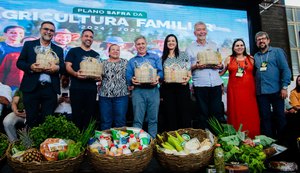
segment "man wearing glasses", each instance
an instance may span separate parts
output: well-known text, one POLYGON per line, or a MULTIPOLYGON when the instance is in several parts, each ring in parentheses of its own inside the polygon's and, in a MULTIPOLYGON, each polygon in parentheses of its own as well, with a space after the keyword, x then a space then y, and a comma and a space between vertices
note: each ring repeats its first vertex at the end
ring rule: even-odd
POLYGON ((60 86, 59 73, 63 72, 64 68, 63 49, 55 44, 51 43, 51 41, 55 32, 55 27, 53 23, 49 21, 45 21, 41 24, 40 31, 40 39, 31 41, 26 41, 17 62, 17 66, 20 70, 24 71, 24 75, 21 84, 20 89, 23 93, 24 100, 23 100, 26 112, 26 124, 31 128, 43 122, 46 115, 52 115, 57 105, 57 94, 60 94, 60 86), (53 51, 59 59, 59 63, 49 63, 49 67, 41 67, 40 64, 36 63, 37 50, 41 52, 53 51))
POLYGON ((261 120, 261 133, 267 136, 275 138, 281 137, 284 128, 286 124, 286 120, 284 112, 284 99, 287 98, 287 88, 290 83, 291 76, 291 72, 287 63, 287 58, 285 52, 281 48, 273 47, 269 46, 270 40, 268 33, 261 31, 255 35, 256 45, 261 50, 254 55, 255 62, 256 78, 256 88, 257 98, 261 120), (276 124, 274 123, 273 119, 276 119, 276 124), (276 131, 276 134, 272 133, 276 131))

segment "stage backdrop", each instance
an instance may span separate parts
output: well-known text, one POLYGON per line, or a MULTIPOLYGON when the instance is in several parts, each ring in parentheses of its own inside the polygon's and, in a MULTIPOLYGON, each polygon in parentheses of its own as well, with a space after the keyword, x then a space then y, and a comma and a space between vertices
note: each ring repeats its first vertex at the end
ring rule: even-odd
POLYGON ((186 46, 196 40, 193 31, 194 23, 200 21, 206 22, 208 29, 208 39, 214 41, 218 46, 223 58, 231 54, 231 48, 233 40, 237 38, 243 38, 249 49, 249 37, 247 12, 242 10, 234 10, 175 5, 135 2, 108 0, 53 0, 49 1, 31 0, 8 0, 4 1, 0 1, 0 40, 3 42, 0 46, 0 81, 18 88, 21 79, 22 73, 15 68, 15 63, 23 43, 27 40, 37 39, 39 36, 39 27, 42 22, 48 20, 55 23, 57 32, 53 42, 63 47, 66 53, 72 47, 80 45, 79 33, 84 29, 88 28, 95 31, 95 39, 92 47, 100 54, 102 58, 107 58, 107 46, 112 43, 116 43, 122 46, 121 53, 122 58, 131 59, 136 53, 133 42, 135 36, 143 35, 147 38, 149 50, 161 56, 161 53, 165 36, 172 33, 178 37, 180 49, 185 50, 186 46), (6 30, 8 26, 22 26, 10 32, 6 30), (10 44, 9 39, 14 39, 10 44))

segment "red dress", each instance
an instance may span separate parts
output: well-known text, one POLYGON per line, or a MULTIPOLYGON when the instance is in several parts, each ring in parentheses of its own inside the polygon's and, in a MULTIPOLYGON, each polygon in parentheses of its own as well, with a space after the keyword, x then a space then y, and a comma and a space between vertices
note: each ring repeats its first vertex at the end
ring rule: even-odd
POLYGON ((248 136, 252 138, 255 136, 260 134, 260 123, 258 107, 256 99, 255 86, 255 80, 253 74, 254 67, 250 60, 248 56, 244 61, 236 61, 236 59, 230 56, 230 61, 228 65, 229 77, 227 93, 227 111, 228 123, 233 125, 237 131, 241 123, 243 126, 241 131, 249 131, 248 136), (245 69, 242 77, 236 77, 236 74, 239 66, 245 69))

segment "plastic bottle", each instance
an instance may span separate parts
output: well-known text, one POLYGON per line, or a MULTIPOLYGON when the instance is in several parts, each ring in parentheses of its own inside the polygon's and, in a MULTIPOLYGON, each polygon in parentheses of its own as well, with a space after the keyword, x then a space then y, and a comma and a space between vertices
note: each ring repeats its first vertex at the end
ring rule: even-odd
POLYGON ((143 148, 141 145, 136 149, 133 151, 135 152, 143 150, 143 148))
POLYGON ((125 144, 123 147, 123 154, 128 155, 132 154, 131 150, 128 148, 127 147, 125 144))
POLYGON ((143 130, 141 130, 139 134, 140 143, 143 147, 143 148, 149 145, 150 141, 150 137, 148 133, 147 133, 143 130))
POLYGON ((135 138, 134 134, 130 134, 129 141, 129 145, 131 145, 133 143, 137 142, 136 138, 135 138))
POLYGON ((224 156, 224 152, 222 148, 219 146, 221 146, 220 144, 216 144, 216 148, 217 147, 214 151, 214 162, 216 170, 216 173, 225 173, 225 167, 224 156))
POLYGON ((111 146, 110 151, 115 154, 117 154, 117 148, 116 147, 112 142, 111 146))
POLYGON ((100 136, 100 140, 99 141, 102 147, 104 148, 108 148, 109 147, 108 144, 107 140, 103 138, 105 137, 104 136, 100 136))

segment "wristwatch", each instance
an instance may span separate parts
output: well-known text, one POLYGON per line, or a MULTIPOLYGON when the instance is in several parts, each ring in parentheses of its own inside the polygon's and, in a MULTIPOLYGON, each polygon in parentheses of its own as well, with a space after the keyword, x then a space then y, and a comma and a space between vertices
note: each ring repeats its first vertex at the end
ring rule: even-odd
POLYGON ((286 86, 284 86, 281 88, 287 90, 289 88, 286 86))

